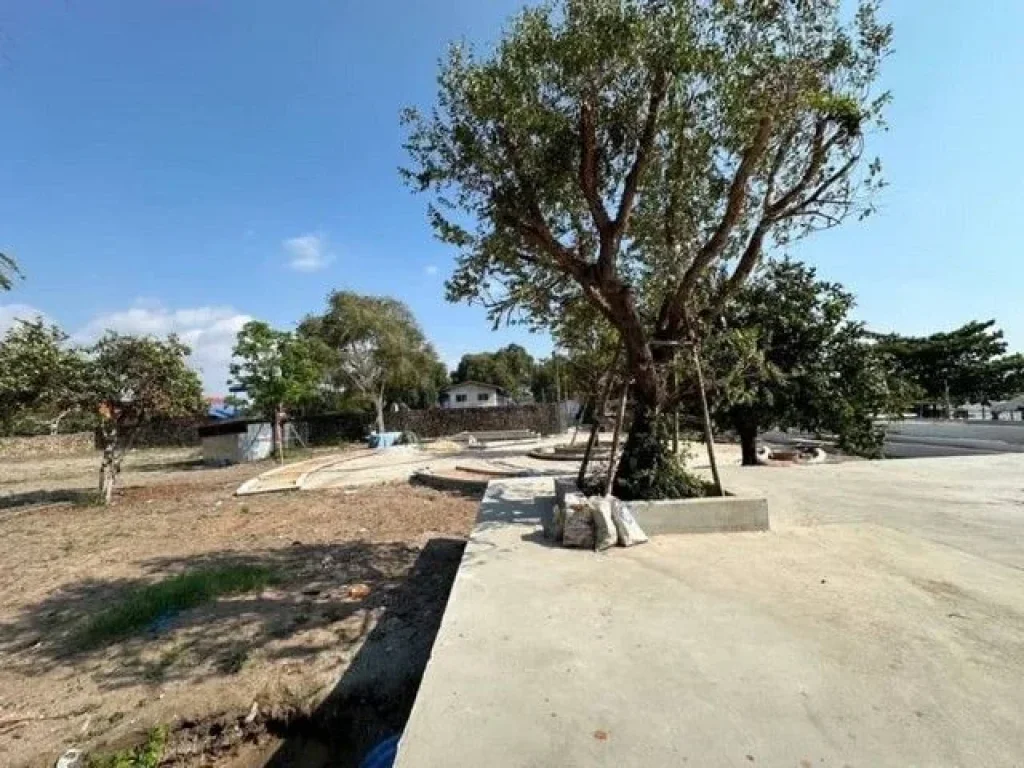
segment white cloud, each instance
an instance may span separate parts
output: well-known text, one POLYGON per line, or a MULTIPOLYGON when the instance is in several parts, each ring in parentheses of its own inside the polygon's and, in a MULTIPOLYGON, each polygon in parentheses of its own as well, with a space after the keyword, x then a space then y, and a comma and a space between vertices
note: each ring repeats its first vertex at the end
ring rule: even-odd
POLYGON ((98 315, 73 335, 74 340, 83 344, 95 341, 108 329, 127 334, 165 336, 174 332, 193 350, 189 362, 200 373, 206 393, 222 393, 227 389, 228 370, 237 333, 251 317, 226 306, 206 306, 173 310, 146 301, 129 309, 98 315))
POLYGON ((47 316, 40 310, 29 305, 14 303, 16 304, 0 305, 0 337, 6 334, 9 329, 14 325, 17 320, 33 320, 38 317, 48 320, 47 316))
POLYGON ((314 272, 325 268, 334 260, 334 256, 329 250, 325 237, 319 234, 307 234, 283 240, 282 246, 289 256, 289 267, 299 272, 314 272))
POLYGON ((437 275, 438 271, 438 267, 435 265, 429 265, 424 268, 425 274, 432 276, 437 275))

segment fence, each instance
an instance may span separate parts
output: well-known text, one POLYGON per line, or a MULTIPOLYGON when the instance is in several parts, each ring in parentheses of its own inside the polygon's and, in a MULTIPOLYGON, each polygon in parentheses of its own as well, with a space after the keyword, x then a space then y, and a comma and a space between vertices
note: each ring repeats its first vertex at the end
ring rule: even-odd
POLYGON ((395 431, 411 431, 422 437, 440 437, 466 431, 532 430, 545 435, 557 433, 564 429, 564 418, 560 417, 560 406, 556 403, 483 408, 410 410, 387 413, 385 419, 388 428, 395 431))

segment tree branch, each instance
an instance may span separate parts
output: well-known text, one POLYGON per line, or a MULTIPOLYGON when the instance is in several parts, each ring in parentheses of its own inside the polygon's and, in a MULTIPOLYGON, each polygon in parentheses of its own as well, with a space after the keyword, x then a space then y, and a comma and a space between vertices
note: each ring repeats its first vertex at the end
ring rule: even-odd
POLYGON ((764 114, 760 120, 757 131, 750 145, 745 152, 729 188, 726 207, 722 219, 712 235, 698 253, 684 275, 674 297, 668 325, 671 330, 678 330, 679 321, 685 320, 686 310, 685 305, 692 293, 700 276, 713 261, 721 255, 735 226, 741 216, 747 200, 747 185, 756 167, 763 157, 770 139, 773 122, 770 114, 764 114))
POLYGON ((581 147, 581 155, 579 171, 579 181, 582 192, 590 210, 595 226, 603 239, 610 231, 612 222, 601 198, 598 174, 598 153, 594 107, 589 102, 589 97, 584 99, 580 110, 579 127, 581 147))
POLYGON ((621 238, 633 209, 640 181, 649 163, 650 156, 657 130, 657 122, 661 108, 667 94, 669 82, 667 74, 664 70, 657 70, 653 79, 646 117, 640 138, 634 162, 625 179, 622 195, 614 224, 616 239, 621 238))

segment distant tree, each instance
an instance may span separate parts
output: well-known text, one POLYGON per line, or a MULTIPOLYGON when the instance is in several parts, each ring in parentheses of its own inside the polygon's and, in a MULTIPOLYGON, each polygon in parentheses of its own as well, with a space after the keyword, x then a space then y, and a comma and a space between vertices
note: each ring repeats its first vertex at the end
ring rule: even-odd
POLYGON ((561 399, 568 399, 572 393, 571 382, 568 377, 569 367, 569 359, 563 355, 553 353, 550 357, 540 361, 535 365, 530 386, 531 393, 535 402, 546 403, 557 402, 561 399))
POLYGON ((154 418, 180 418, 199 415, 203 409, 201 382, 195 371, 188 366, 187 358, 191 350, 173 334, 166 339, 125 335, 109 332, 87 351, 79 392, 75 398, 79 406, 97 411, 100 418, 99 433, 103 450, 99 484, 101 498, 106 505, 110 502, 124 457, 132 449, 140 427, 154 418))
POLYGON ((202 410, 201 387, 198 376, 186 363, 190 349, 172 335, 165 340, 108 333, 90 348, 70 347, 66 334, 58 328, 38 321, 18 323, 0 344, 0 409, 5 420, 17 412, 31 409, 54 417, 75 410, 97 414, 102 454, 99 482, 100 496, 104 504, 110 502, 124 457, 131 450, 140 427, 155 417, 173 418, 197 415, 202 410))
POLYGON ((514 398, 523 399, 530 393, 535 366, 535 361, 525 348, 517 344, 510 344, 492 353, 488 352, 464 355, 452 375, 452 382, 476 381, 500 387, 511 393, 514 398))
POLYGON ((14 279, 21 276, 18 266, 14 259, 0 252, 0 291, 5 291, 10 290, 14 279))
POLYGON ((428 116, 408 111, 410 166, 403 175, 413 187, 434 193, 429 215, 437 237, 459 249, 458 267, 448 283, 448 299, 484 302, 496 323, 522 313, 544 323, 569 301, 588 302, 620 336, 632 387, 633 419, 617 486, 634 496, 674 495, 681 489, 678 463, 663 448, 664 418, 678 399, 670 382, 671 363, 680 344, 698 344, 708 324, 740 289, 766 250, 870 211, 869 193, 879 185, 878 162, 865 162, 865 143, 889 99, 873 87, 891 40, 891 29, 878 21, 875 0, 859 1, 849 23, 839 0, 808 2, 710 2, 703 0, 563 0, 525 9, 509 24, 501 42, 480 57, 467 45, 454 45, 440 72, 437 105, 428 116))
POLYGON ((299 409, 315 400, 324 384, 328 371, 329 353, 319 341, 298 334, 275 330, 263 321, 249 321, 239 331, 233 353, 234 361, 230 366, 232 386, 245 392, 251 404, 251 410, 272 421, 274 448, 279 461, 283 460, 284 443, 283 424, 289 410, 299 409))
POLYGON ((941 405, 948 419, 955 406, 970 403, 986 403, 1011 397, 1024 391, 1024 354, 1007 355, 1007 345, 1001 330, 995 327, 995 320, 970 322, 952 331, 936 333, 925 337, 904 336, 896 334, 874 334, 878 349, 903 376, 921 389, 921 402, 941 405))
POLYGON ((384 410, 387 403, 403 404, 410 407, 435 406, 446 375, 446 370, 407 306, 394 298, 367 296, 347 291, 336 291, 329 296, 327 309, 323 314, 307 316, 299 326, 298 335, 318 342, 331 352, 328 382, 338 393, 355 392, 372 405, 376 413, 378 430, 384 430, 384 410))
POLYGON ((756 464, 756 441, 759 431, 779 427, 837 434, 840 448, 861 455, 878 456, 884 435, 874 424, 876 418, 900 407, 893 402, 894 389, 881 358, 866 337, 862 326, 848 318, 855 299, 839 285, 818 279, 814 269, 793 261, 768 262, 740 293, 725 315, 725 328, 717 332, 705 346, 710 369, 719 373, 712 383, 716 421, 740 435, 744 465, 756 464))
POLYGON ((33 321, 17 321, 0 343, 0 423, 6 433, 16 417, 31 413, 51 423, 51 431, 76 404, 76 393, 82 377, 84 363, 80 352, 69 347, 67 335, 57 326, 47 324, 40 318, 33 321))

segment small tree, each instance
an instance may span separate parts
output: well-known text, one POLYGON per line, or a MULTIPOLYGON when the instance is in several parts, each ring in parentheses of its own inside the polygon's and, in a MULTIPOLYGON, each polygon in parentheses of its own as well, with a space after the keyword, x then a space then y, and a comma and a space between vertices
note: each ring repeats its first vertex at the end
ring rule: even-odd
POLYGON ((842 449, 869 457, 879 455, 883 435, 874 425, 874 419, 899 406, 893 402, 894 391, 882 361, 866 337, 862 326, 848 318, 855 299, 838 284, 818 280, 814 269, 793 261, 769 262, 742 291, 725 315, 725 327, 709 339, 706 349, 719 376, 713 387, 717 422, 740 435, 743 465, 756 464, 756 441, 759 431, 779 427, 837 434, 842 449))
POLYGON ((178 418, 198 415, 202 411, 201 385, 198 375, 186 363, 191 350, 172 334, 165 340, 155 338, 124 335, 109 331, 87 352, 80 392, 76 398, 82 406, 95 410, 100 416, 99 432, 103 451, 99 479, 100 496, 105 504, 110 503, 124 457, 133 446, 140 427, 155 417, 178 418))
POLYGON ((768 246, 780 245, 870 210, 864 195, 878 185, 878 163, 861 164, 870 127, 878 123, 887 97, 872 88, 891 39, 891 28, 878 22, 874 0, 861 0, 852 23, 842 22, 839 1, 713 2, 694 0, 564 0, 522 11, 491 55, 477 58, 467 45, 453 47, 440 73, 437 106, 428 117, 409 111, 411 167, 403 173, 412 186, 435 193, 429 215, 438 238, 460 250, 457 270, 448 283, 449 299, 485 302, 496 322, 522 311, 543 323, 569 301, 587 301, 621 337, 633 395, 633 419, 618 477, 631 492, 654 496, 678 492, 677 463, 663 451, 664 417, 678 399, 667 375, 680 344, 699 344, 708 324, 740 289, 768 246), (639 485, 624 475, 647 478, 639 485))
POLYGON ((46 324, 41 318, 33 321, 17 321, 0 344, 0 421, 7 432, 14 418, 28 412, 34 412, 52 422, 59 422, 61 416, 77 405, 77 391, 83 377, 84 361, 80 353, 67 345, 68 337, 58 326, 46 324))
POLYGON ((234 360, 230 367, 233 385, 247 394, 253 411, 272 421, 274 449, 279 461, 283 461, 284 442, 283 425, 288 410, 299 408, 313 400, 324 386, 327 368, 327 351, 314 340, 296 334, 275 330, 263 321, 249 321, 239 331, 233 352, 234 360))

